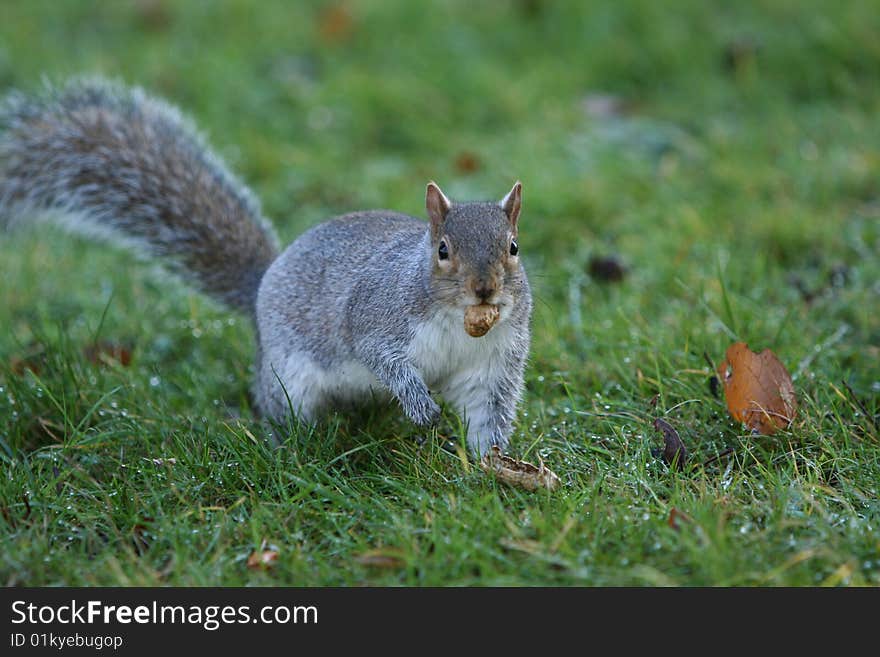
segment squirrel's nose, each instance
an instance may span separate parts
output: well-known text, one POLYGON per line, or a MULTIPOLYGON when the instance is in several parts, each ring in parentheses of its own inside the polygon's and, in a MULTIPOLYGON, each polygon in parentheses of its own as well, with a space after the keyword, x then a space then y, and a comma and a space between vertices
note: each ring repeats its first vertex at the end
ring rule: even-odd
POLYGON ((495 292, 495 288, 490 283, 486 282, 479 282, 474 288, 474 293, 482 302, 486 302, 489 298, 493 296, 495 292))

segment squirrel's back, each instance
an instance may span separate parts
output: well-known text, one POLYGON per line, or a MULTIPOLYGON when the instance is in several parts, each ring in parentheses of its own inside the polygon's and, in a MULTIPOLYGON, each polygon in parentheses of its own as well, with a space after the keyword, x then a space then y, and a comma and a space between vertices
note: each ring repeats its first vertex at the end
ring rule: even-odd
POLYGON ((208 294, 233 307, 252 313, 260 280, 278 252, 277 238, 252 194, 209 149, 192 125, 174 108, 136 88, 129 88, 97 79, 79 79, 40 94, 11 93, 0 104, 0 225, 30 221, 42 215, 51 215, 76 232, 105 237, 132 247, 141 256, 162 256, 166 265, 208 294))
MULTIPOLYGON (((257 312, 262 341, 266 344, 280 341, 274 337, 276 332, 301 336, 314 335, 320 349, 329 358, 340 352, 338 348, 329 349, 329 342, 345 342, 351 317, 347 307, 354 296, 367 293, 375 300, 375 314, 386 312, 400 315, 402 311, 417 312, 429 304, 428 275, 420 264, 426 254, 418 246, 423 241, 427 250, 429 242, 427 223, 412 216, 387 210, 373 210, 352 213, 336 217, 310 228, 289 245, 276 259, 264 277, 257 302, 257 312), (413 276, 418 271, 424 276, 413 276)), ((369 320, 384 326, 382 318, 374 315, 369 320)))

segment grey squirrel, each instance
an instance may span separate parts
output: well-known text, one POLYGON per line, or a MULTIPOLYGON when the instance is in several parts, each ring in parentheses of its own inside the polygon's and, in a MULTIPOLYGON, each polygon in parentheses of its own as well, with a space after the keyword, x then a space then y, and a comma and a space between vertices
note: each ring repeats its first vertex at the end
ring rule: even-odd
POLYGON ((334 410, 388 396, 398 399, 406 415, 418 425, 433 425, 441 413, 431 391, 443 397, 468 423, 467 443, 474 455, 483 455, 494 444, 506 449, 523 387, 523 373, 530 345, 531 294, 517 245, 522 186, 518 181, 500 202, 451 202, 434 182, 426 186, 427 221, 387 210, 353 212, 313 227, 280 252, 278 239, 251 192, 234 176, 177 109, 141 90, 98 79, 78 79, 38 94, 10 93, 0 105, 0 224, 10 225, 48 215, 74 231, 125 245, 141 255, 153 256, 208 295, 252 317, 259 341, 255 392, 257 410, 270 418, 283 418, 291 411, 309 423, 334 410), (468 308, 480 304, 497 307, 498 320, 482 338, 469 336, 462 321, 468 308))

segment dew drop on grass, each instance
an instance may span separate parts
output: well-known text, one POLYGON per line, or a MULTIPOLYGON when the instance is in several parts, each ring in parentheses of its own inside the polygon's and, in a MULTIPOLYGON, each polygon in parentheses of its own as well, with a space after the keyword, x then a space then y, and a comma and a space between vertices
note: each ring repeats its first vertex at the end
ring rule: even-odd
POLYGON ((159 386, 161 381, 160 377, 156 376, 151 376, 149 380, 149 385, 152 387, 157 387, 159 386))

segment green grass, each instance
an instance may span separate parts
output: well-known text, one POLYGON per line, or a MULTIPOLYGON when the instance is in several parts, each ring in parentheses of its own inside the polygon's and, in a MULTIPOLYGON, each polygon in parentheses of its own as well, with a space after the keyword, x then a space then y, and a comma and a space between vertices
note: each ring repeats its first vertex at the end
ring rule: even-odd
MULTIPOLYGON (((880 192, 880 14, 868 2, 679 2, 495 2, 409 3, 165 2, 136 2, 7 2, 0 25, 0 88, 34 88, 41 79, 94 71, 145 86, 184 108, 258 194, 286 242, 325 217, 358 208, 388 207, 422 216, 424 182, 435 178, 453 198, 501 197, 517 177, 525 183, 520 245, 536 298, 527 390, 510 453, 549 464, 565 482, 556 493, 530 493, 501 486, 434 439, 415 441, 418 432, 393 409, 336 419, 319 428, 261 426, 247 401, 255 348, 250 325, 126 255, 51 231, 0 236, 0 582, 7 585, 659 585, 880 585, 880 192), (705 351, 716 364, 735 339, 773 349, 793 374, 801 409, 792 429, 758 438, 728 418, 723 399, 711 395, 705 351), (652 421, 660 415, 677 427, 696 467, 675 473, 650 454, 663 442, 652 421), (83 350, 98 340, 132 345, 131 366, 92 364, 83 350), (590 256, 615 254, 629 266, 624 282, 604 284, 587 271, 590 256), (585 112, 584 99, 599 92, 621 98, 631 111, 607 119, 585 112), (277 548, 280 560, 269 571, 248 570, 245 559, 264 542, 277 548), (374 549, 393 557, 383 568, 358 558, 374 549), (667 523, 672 508, 690 516, 676 531, 667 523), (476 161, 475 171, 456 165, 463 153, 476 161)), ((448 414, 442 433, 460 435, 457 419, 448 414)))

